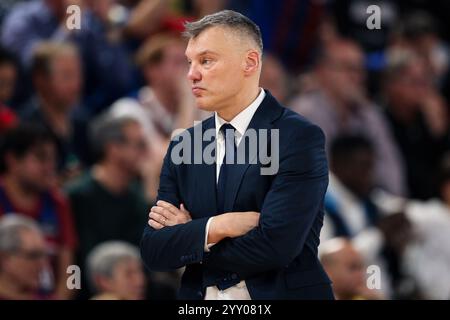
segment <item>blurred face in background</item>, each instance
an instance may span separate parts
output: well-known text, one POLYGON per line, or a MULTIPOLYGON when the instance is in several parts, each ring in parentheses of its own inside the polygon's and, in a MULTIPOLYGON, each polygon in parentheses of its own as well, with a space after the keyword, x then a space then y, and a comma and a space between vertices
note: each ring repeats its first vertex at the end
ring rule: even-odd
POLYGON ((368 149, 355 150, 350 154, 349 154, 347 159, 341 159, 332 163, 333 172, 344 185, 352 192, 359 197, 363 198, 367 197, 372 189, 374 182, 374 153, 368 149))
POLYGON ((73 106, 77 103, 81 93, 82 76, 81 73, 81 64, 78 56, 69 54, 56 57, 52 63, 52 69, 49 78, 49 85, 50 89, 53 93, 56 104, 65 108, 73 106))
POLYGON ((56 150, 54 144, 51 142, 42 142, 29 150, 26 154, 21 157, 17 157, 11 154, 7 155, 7 160, 8 172, 18 181, 22 188, 31 192, 41 192, 46 190, 54 183, 56 176, 56 150))
POLYGON ((359 101, 365 94, 365 87, 366 73, 364 63, 364 56, 362 51, 355 43, 344 41, 336 41, 326 46, 325 57, 318 67, 316 73, 319 81, 323 88, 329 92, 333 98, 338 99, 343 103, 351 103, 359 101))
POLYGON ((22 229, 19 233, 20 240, 21 243, 20 248, 13 252, 7 253, 2 253, 0 271, 10 282, 16 284, 23 290, 35 291, 39 288, 40 280, 40 275, 44 268, 48 264, 46 250, 45 241, 42 235, 37 231, 26 229, 22 229))
POLYGON ((11 99, 14 92, 17 75, 17 71, 15 65, 11 63, 4 63, 0 65, 0 103, 7 103, 11 99))
POLYGON ((364 264, 360 255, 349 243, 338 251, 332 253, 324 264, 325 269, 330 278, 333 283, 333 289, 338 298, 345 299, 353 298, 355 296, 366 286, 364 264))
POLYGON ((398 109, 398 111, 413 111, 417 110, 429 91, 431 84, 429 74, 425 62, 421 59, 417 58, 412 61, 402 70, 396 75, 395 75, 388 81, 386 89, 389 106, 398 109))
POLYGON ((117 263, 114 268, 111 277, 102 279, 101 283, 104 290, 115 295, 120 299, 127 300, 139 300, 144 299, 145 291, 145 276, 143 271, 141 262, 137 259, 128 258, 117 263))
POLYGON ((111 159, 116 162, 118 166, 132 175, 138 174, 141 167, 146 159, 148 152, 147 143, 142 126, 136 122, 131 122, 123 127, 123 134, 125 137, 125 141, 118 143, 114 143, 111 149, 111 159))
POLYGON ((166 90, 175 95, 178 93, 178 83, 184 79, 188 66, 184 55, 185 43, 181 40, 175 40, 168 43, 162 50, 162 58, 158 63, 150 64, 145 67, 144 72, 149 82, 149 86, 157 86, 166 90))
POLYGON ((55 55, 49 63, 48 70, 37 72, 34 76, 34 83, 37 93, 48 103, 53 107, 63 112, 70 110, 78 101, 81 95, 82 83, 82 78, 81 63, 76 52, 70 51, 65 51, 55 55))
POLYGON ((275 98, 282 103, 286 101, 287 95, 287 76, 285 71, 280 61, 274 56, 266 55, 263 59, 262 69, 260 83, 262 87, 270 91, 275 98))

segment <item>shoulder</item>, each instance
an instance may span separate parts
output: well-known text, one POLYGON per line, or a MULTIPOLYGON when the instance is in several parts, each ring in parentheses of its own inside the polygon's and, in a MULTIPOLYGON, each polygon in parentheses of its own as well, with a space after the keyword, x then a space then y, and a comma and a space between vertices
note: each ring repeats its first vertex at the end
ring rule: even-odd
POLYGON ((68 183, 64 186, 64 191, 69 197, 77 196, 81 194, 86 193, 91 187, 93 183, 93 179, 91 173, 89 172, 85 172, 68 183))
POLYGON ((274 122, 274 127, 280 130, 280 137, 286 137, 287 141, 294 139, 315 139, 324 140, 325 136, 323 130, 317 125, 313 123, 309 120, 303 116, 283 106, 283 111, 281 117, 274 122))
MULTIPOLYGON (((192 142, 194 141, 195 134, 200 133, 200 134, 204 134, 205 130, 212 129, 210 130, 215 130, 214 114, 212 116, 200 122, 189 128, 185 129, 179 130, 174 134, 172 135, 170 144, 171 146, 178 143, 182 141, 184 137, 189 136, 192 142)), ((203 137, 198 137, 201 138, 203 137)))

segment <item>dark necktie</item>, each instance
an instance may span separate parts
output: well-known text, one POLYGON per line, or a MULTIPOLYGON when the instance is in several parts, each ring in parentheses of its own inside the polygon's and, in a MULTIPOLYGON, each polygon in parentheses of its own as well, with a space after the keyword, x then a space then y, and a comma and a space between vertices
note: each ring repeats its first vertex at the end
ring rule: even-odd
POLYGON ((217 202, 218 214, 224 213, 225 192, 226 188, 227 180, 230 170, 230 166, 236 163, 237 156, 236 155, 235 133, 235 129, 230 123, 226 123, 221 126, 220 131, 223 135, 225 142, 225 152, 222 164, 220 169, 218 182, 217 185, 217 202))

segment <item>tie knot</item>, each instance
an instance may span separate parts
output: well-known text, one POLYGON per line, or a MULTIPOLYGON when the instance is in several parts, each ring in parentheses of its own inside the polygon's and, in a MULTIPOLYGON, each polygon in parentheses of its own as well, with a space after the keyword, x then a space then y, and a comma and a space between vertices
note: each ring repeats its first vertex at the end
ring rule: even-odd
POLYGON ((220 128, 220 132, 225 136, 227 132, 227 131, 231 131, 234 135, 236 129, 229 123, 227 123, 223 124, 220 128))

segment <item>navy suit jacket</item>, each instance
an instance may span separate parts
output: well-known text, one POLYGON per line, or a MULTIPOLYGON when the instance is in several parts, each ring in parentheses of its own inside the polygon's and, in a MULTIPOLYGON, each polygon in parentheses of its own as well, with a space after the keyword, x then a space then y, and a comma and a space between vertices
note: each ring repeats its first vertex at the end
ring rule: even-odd
MULTIPOLYGON (((237 238, 227 238, 214 245, 208 253, 204 252, 205 230, 208 219, 217 214, 216 193, 216 164, 175 164, 170 157, 171 151, 179 143, 188 143, 194 148, 194 139, 176 142, 174 138, 169 146, 161 172, 158 199, 167 201, 178 207, 182 202, 193 217, 190 222, 157 230, 146 226, 141 243, 141 254, 146 267, 154 271, 167 271, 186 266, 179 292, 180 299, 203 299, 207 285, 217 285, 220 290, 245 279, 251 299, 333 299, 330 281, 318 260, 317 251, 324 213, 323 202, 328 183, 328 169, 324 145, 324 135, 321 129, 296 113, 281 106, 266 89, 266 96, 254 115, 248 128, 259 129, 279 129, 279 171, 273 175, 260 175, 261 162, 240 164, 233 165, 228 174, 225 203, 225 212, 238 211, 256 211, 261 213, 258 227, 237 238)), ((215 128, 214 116, 201 122, 201 132, 215 128)), ((211 141, 203 141, 201 146, 205 148, 211 141)), ((194 134, 194 127, 187 132, 194 134)))

